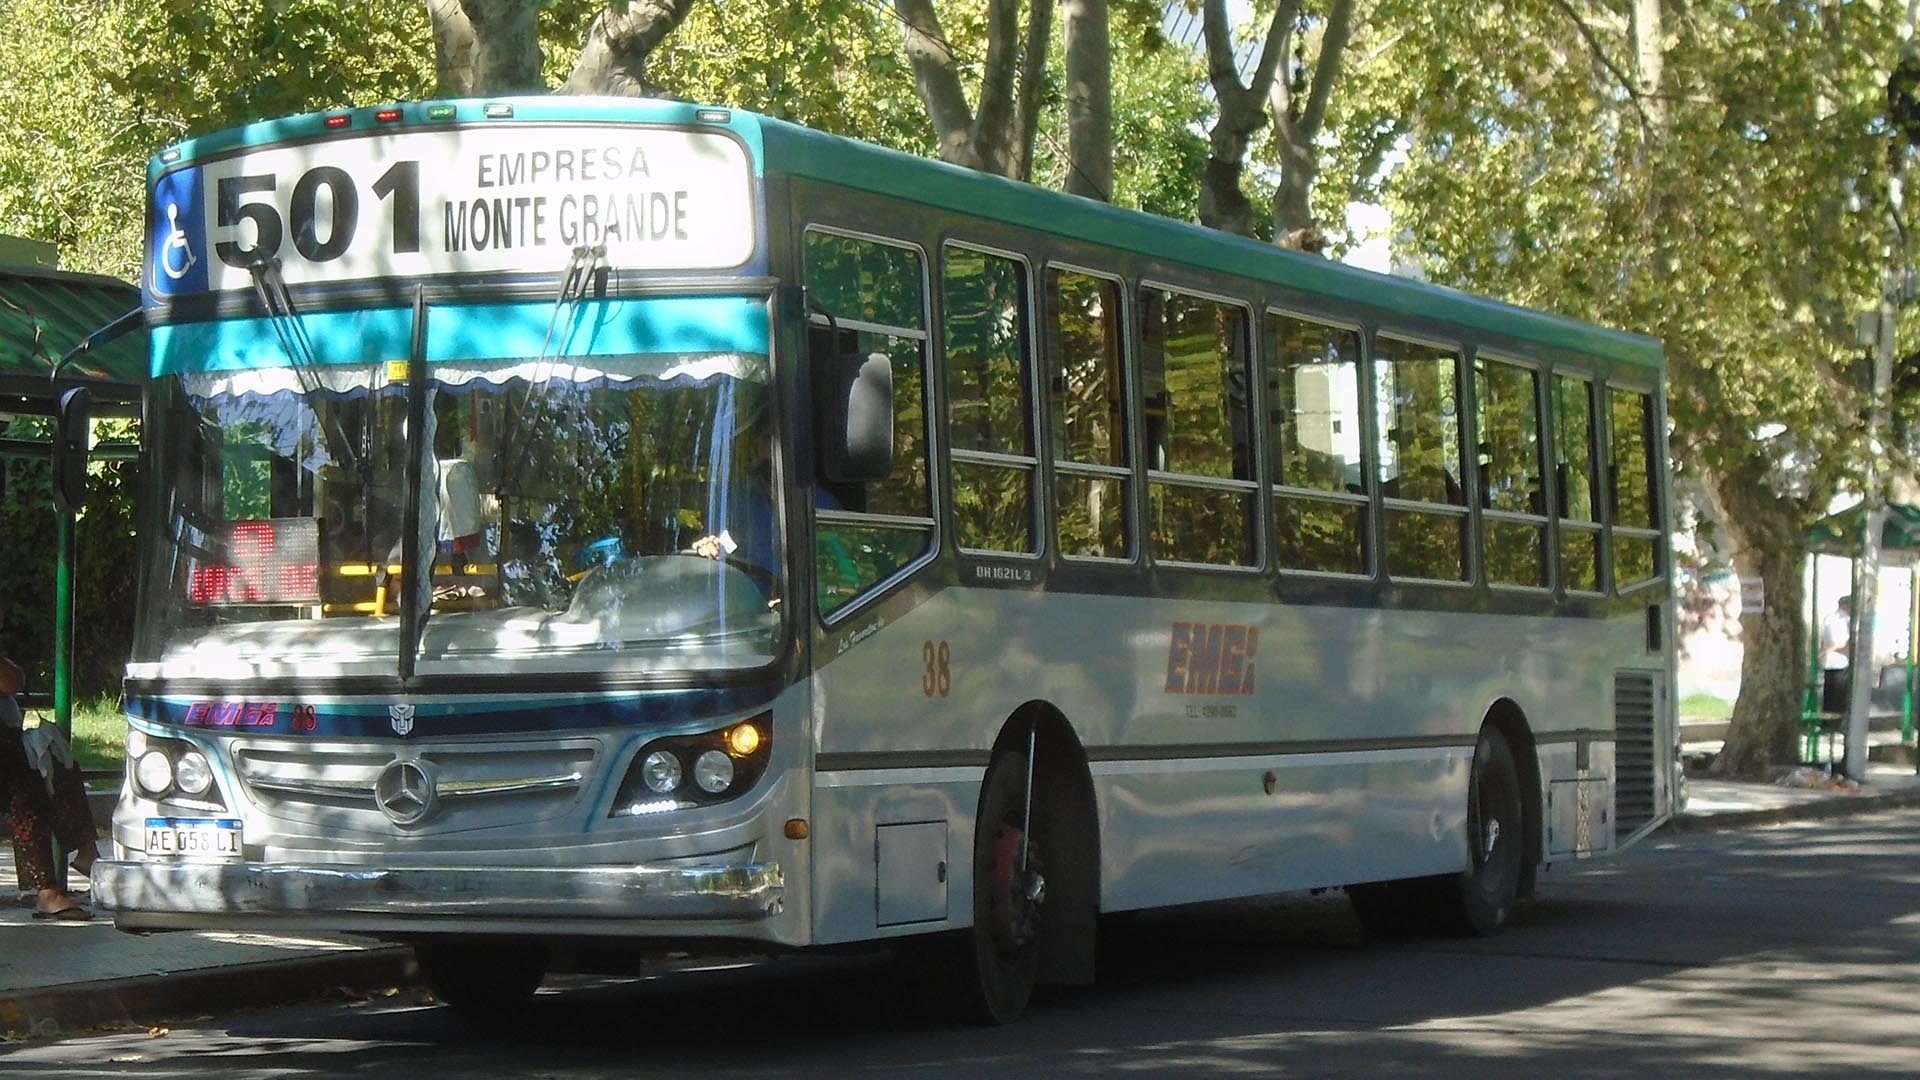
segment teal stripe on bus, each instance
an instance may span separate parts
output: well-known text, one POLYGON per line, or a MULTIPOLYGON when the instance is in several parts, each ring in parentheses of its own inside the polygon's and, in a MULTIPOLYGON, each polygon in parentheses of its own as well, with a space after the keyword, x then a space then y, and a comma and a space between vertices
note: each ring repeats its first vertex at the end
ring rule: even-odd
MULTIPOLYGON (((538 356, 558 357, 642 353, 769 353, 770 327, 766 300, 746 297, 678 297, 588 301, 575 305, 548 342, 548 328, 555 306, 550 302, 429 308, 428 362, 538 356)), ((153 375, 287 366, 280 327, 266 317, 155 325, 151 331, 153 375)), ((316 313, 297 317, 317 363, 355 365, 408 358, 411 350, 412 310, 405 307, 316 313)))

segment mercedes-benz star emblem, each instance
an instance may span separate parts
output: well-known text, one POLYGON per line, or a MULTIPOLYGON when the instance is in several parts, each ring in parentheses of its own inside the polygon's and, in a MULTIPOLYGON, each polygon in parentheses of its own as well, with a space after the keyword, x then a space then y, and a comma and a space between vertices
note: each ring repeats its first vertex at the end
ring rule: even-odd
POLYGON ((437 802, 437 792, 434 778, 421 763, 409 760, 394 761, 383 770, 376 781, 375 796, 379 809, 396 824, 407 825, 419 822, 432 812, 437 802))

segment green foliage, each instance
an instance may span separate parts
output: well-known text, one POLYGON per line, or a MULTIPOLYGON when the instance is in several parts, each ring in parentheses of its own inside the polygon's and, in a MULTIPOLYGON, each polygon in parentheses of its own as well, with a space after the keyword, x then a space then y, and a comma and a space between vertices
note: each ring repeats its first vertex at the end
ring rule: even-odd
POLYGON ((184 138, 279 114, 424 96, 432 86, 432 52, 424 6, 412 0, 383 0, 345 5, 326 0, 103 0, 34 0, 9 4, 0 27, 0 53, 9 59, 0 76, 0 231, 56 243, 67 267, 138 280, 146 165, 152 153, 184 138))
MULTIPOLYGON (((130 650, 138 578, 133 571, 131 467, 130 463, 94 463, 89 472, 88 508, 76 519, 74 593, 75 656, 72 677, 75 697, 117 692, 125 660, 130 650)), ((4 558, 0 558, 0 650, 25 668, 31 689, 47 693, 53 688, 54 606, 57 523, 51 502, 49 465, 16 459, 8 462, 6 491, 0 498, 0 536, 5 538, 4 558)), ((18 420, 8 434, 15 437, 32 437, 34 425, 18 420)))
MULTIPOLYGON (((128 727, 120 695, 114 692, 76 700, 73 704, 71 745, 78 765, 83 771, 117 771, 123 767, 125 756, 125 740, 128 727)), ((52 710, 31 710, 28 715, 29 722, 53 723, 52 710)))

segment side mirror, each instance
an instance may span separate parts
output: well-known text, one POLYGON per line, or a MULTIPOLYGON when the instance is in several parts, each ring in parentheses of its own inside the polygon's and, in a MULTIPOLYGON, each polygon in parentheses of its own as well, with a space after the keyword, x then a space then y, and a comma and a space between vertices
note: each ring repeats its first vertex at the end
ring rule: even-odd
POLYGON ((834 483, 861 483, 883 479, 892 473, 895 453, 893 381, 890 358, 883 353, 876 352, 863 357, 855 353, 840 353, 827 367, 818 423, 822 441, 821 460, 824 478, 834 483))
POLYGON ((90 448, 90 390, 85 387, 74 387, 63 392, 57 400, 55 431, 52 459, 53 473, 53 497, 56 510, 63 514, 76 514, 85 504, 88 457, 90 448))

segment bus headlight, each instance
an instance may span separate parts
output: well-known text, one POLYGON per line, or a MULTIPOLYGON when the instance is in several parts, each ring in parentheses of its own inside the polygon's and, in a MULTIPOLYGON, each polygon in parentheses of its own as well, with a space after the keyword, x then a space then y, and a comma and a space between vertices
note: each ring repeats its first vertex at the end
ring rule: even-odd
POLYGON ((735 776, 733 761, 725 752, 718 750, 709 750, 702 753, 696 762, 694 771, 696 784, 710 794, 721 794, 731 786, 735 776))
POLYGON ((212 784, 212 770, 205 756, 197 750, 190 750, 182 753, 174 767, 174 780, 182 792, 195 796, 202 796, 212 784))
POLYGON ((765 772, 771 756, 772 715, 764 713, 703 733, 663 737, 649 741, 635 753, 607 814, 611 817, 638 817, 708 805, 731 799, 752 788, 765 772))
POLYGON ((172 762, 165 752, 155 749, 146 752, 138 758, 134 772, 136 783, 143 793, 156 798, 164 794, 172 788, 174 779, 172 762))
POLYGON ((149 799, 183 801, 201 808, 225 809, 226 803, 214 779, 212 764, 204 750, 190 742, 141 734, 137 742, 130 733, 128 759, 133 788, 136 793, 149 799))
POLYGON ((657 750, 645 756, 641 768, 643 781, 648 790, 660 794, 671 793, 679 787, 682 779, 682 767, 678 758, 671 751, 657 750))

